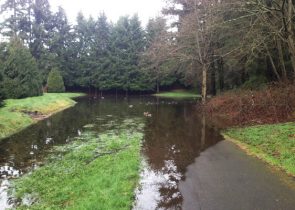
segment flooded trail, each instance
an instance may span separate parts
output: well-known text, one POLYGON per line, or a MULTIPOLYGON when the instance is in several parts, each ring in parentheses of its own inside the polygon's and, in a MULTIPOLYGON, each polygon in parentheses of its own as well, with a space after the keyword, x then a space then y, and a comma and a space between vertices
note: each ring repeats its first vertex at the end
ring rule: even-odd
POLYGON ((295 206, 295 180, 281 173, 275 172, 265 164, 255 158, 250 157, 230 142, 224 141, 220 135, 218 130, 207 126, 204 118, 200 118, 192 114, 193 110, 191 106, 176 105, 172 107, 159 106, 155 111, 153 119, 147 124, 144 142, 142 152, 145 158, 144 165, 144 169, 141 175, 141 181, 140 186, 137 191, 136 201, 133 210, 173 209, 196 210, 202 209, 209 210, 217 210, 254 209, 267 210, 276 209, 293 210, 295 206))
POLYGON ((142 144, 143 168, 141 174, 140 185, 136 192, 136 199, 133 208, 142 210, 163 209, 219 209, 292 209, 295 204, 295 181, 271 171, 267 166, 256 159, 249 157, 229 142, 224 141, 217 129, 207 126, 205 120, 195 115, 195 101, 178 101, 167 99, 159 99, 151 97, 131 97, 127 99, 123 98, 107 97, 103 100, 96 100, 87 97, 78 99, 78 104, 74 107, 57 114, 11 137, 0 142, 0 210, 4 209, 10 206, 7 190, 10 184, 11 179, 16 178, 42 165, 45 158, 52 153, 53 146, 67 144, 86 130, 85 125, 91 125, 93 131, 101 132, 113 128, 121 122, 134 117, 140 117, 145 118, 145 136, 142 144), (144 112, 148 112, 150 116, 144 116, 144 112))

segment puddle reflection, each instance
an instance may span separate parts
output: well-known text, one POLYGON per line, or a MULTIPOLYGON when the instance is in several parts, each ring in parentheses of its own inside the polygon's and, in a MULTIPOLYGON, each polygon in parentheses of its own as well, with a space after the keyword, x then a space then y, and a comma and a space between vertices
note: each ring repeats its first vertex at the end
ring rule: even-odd
POLYGON ((145 133, 145 139, 143 144, 142 153, 145 158, 141 175, 140 187, 136 190, 136 200, 133 209, 138 210, 169 209, 182 209, 183 198, 179 190, 178 185, 181 180, 185 180, 185 174, 187 166, 194 162, 195 158, 204 150, 222 140, 222 138, 217 130, 206 126, 206 119, 194 115, 194 106, 188 103, 170 102, 167 104, 153 106, 153 117, 147 123, 145 133))

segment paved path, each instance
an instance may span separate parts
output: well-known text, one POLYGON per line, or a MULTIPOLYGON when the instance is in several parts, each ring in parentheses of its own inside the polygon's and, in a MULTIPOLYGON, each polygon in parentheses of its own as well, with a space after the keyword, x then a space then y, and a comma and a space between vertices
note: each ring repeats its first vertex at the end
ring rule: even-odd
POLYGON ((276 210, 295 210, 295 179, 286 177, 279 172, 275 172, 261 161, 247 155, 230 142, 223 141, 203 152, 200 156, 196 158, 194 163, 187 167, 187 171, 185 174, 185 180, 179 183, 179 188, 183 198, 182 209, 187 210, 276 210))

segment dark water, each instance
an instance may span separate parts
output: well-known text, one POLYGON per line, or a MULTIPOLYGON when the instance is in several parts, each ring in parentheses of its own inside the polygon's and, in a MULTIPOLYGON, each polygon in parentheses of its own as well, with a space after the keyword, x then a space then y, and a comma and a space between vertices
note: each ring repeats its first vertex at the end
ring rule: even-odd
MULTIPOLYGON (((136 191, 136 197, 133 209, 197 209, 193 206, 183 208, 184 204, 187 206, 189 196, 183 197, 188 194, 191 195, 195 192, 183 191, 189 187, 182 188, 188 183, 187 180, 195 180, 196 173, 191 173, 190 168, 194 166, 196 160, 202 153, 210 147, 215 147, 223 140, 218 131, 219 130, 206 126, 206 120, 197 116, 195 109, 195 101, 176 101, 169 99, 159 99, 151 97, 132 97, 127 99, 123 98, 107 97, 104 99, 95 100, 90 97, 77 99, 79 103, 74 107, 57 114, 7 139, 0 141, 0 210, 4 209, 9 206, 9 199, 7 195, 7 189, 10 183, 10 179, 15 178, 34 169, 42 165, 44 158, 50 154, 53 146, 66 144, 72 141, 86 129, 85 126, 91 124, 92 129, 98 132, 104 131, 108 129, 113 129, 124 120, 141 117, 140 118, 144 119, 145 125, 142 151, 143 159, 143 169, 141 175, 140 185, 136 191), (144 117, 144 112, 152 113, 150 117, 144 117)), ((213 171, 213 173, 218 173, 218 171, 213 171)))
MULTIPOLYGON (((80 134, 84 130, 83 126, 90 124, 94 124, 94 128, 97 132, 112 128, 112 124, 117 124, 122 120, 137 117, 145 118, 145 137, 143 143, 142 153, 144 157, 146 166, 143 173, 143 179, 142 188, 138 190, 137 194, 138 201, 136 205, 147 205, 144 200, 148 199, 149 205, 166 206, 181 206, 182 198, 177 188, 177 182, 183 179, 183 175, 187 166, 193 162, 195 157, 203 150, 221 140, 221 138, 214 129, 206 128, 202 121, 195 116, 194 111, 195 101, 175 101, 168 99, 159 99, 148 97, 139 97, 126 99, 122 98, 107 98, 103 100, 94 100, 88 97, 77 99, 80 102, 74 107, 57 114, 11 137, 0 142, 0 174, 2 182, 2 190, 6 188, 9 182, 5 181, 10 178, 14 178, 35 168, 41 165, 44 158, 50 153, 50 149, 54 146, 69 143, 76 136, 80 134), (145 177, 156 176, 150 181, 155 183, 154 187, 150 188, 146 192, 145 177), (152 117, 144 117, 143 112, 150 112, 152 117), (147 198, 145 193, 156 195, 156 197, 147 198), (142 201, 141 196, 146 197, 142 201)), ((4 206, 6 196, 3 191, 0 205, 4 206)))
POLYGON ((193 163, 195 158, 204 150, 222 140, 218 131, 212 128, 206 127, 206 122, 195 115, 194 108, 191 104, 181 104, 171 106, 167 104, 152 108, 153 117, 147 122, 144 139, 142 153, 145 159, 144 170, 141 175, 141 180, 140 187, 137 192, 137 197, 134 209, 181 209, 183 198, 178 188, 178 182, 185 179, 186 167, 193 163))

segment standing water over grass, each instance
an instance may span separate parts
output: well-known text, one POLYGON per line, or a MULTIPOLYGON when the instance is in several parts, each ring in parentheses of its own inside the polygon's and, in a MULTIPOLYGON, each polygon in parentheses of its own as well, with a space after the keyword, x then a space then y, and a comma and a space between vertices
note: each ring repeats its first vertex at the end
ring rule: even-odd
MULTIPOLYGON (((77 100, 80 102, 74 107, 57 114, 11 137, 0 142, 0 158, 2 190, 7 188, 9 184, 8 180, 15 178, 22 174, 26 173, 37 167, 42 166, 44 158, 51 154, 53 146, 59 146, 73 141, 74 137, 81 135, 84 131, 89 130, 100 133, 115 128, 125 120, 136 118, 142 118, 145 123, 144 129, 145 135, 143 142, 142 153, 144 157, 145 164, 150 165, 143 168, 143 173, 152 173, 158 171, 162 174, 157 174, 159 179, 165 178, 165 182, 158 182, 157 190, 162 191, 166 191, 166 197, 172 200, 174 204, 181 203, 181 196, 174 197, 177 193, 177 188, 168 189, 175 183, 182 177, 185 167, 191 163, 201 150, 220 140, 220 136, 213 129, 206 133, 212 135, 209 142, 202 142, 198 140, 203 135, 202 131, 203 127, 198 119, 192 115, 195 101, 174 101, 170 99, 157 99, 153 97, 136 97, 127 99, 121 98, 117 99, 111 97, 104 100, 95 100, 86 97, 77 100), (152 117, 145 117, 144 112, 150 112, 152 117), (153 170, 146 170, 149 166, 153 170), (166 187, 162 185, 169 183, 166 187)), ((1 198, 2 206, 7 200, 4 190, 1 198)), ((161 198, 160 195, 155 201, 161 198)))
MULTIPOLYGON (((74 107, 57 114, 11 137, 0 142, 0 174, 1 178, 0 197, 0 210, 10 205, 6 190, 9 186, 10 180, 41 166, 45 158, 53 154, 59 155, 52 152, 52 147, 65 145, 77 140, 89 131, 96 133, 104 133, 111 130, 117 130, 124 122, 135 119, 140 119, 144 124, 143 130, 144 134, 142 145, 143 166, 141 173, 139 186, 136 190, 134 209, 182 209, 187 203, 188 199, 192 193, 182 189, 189 189, 189 187, 182 188, 187 185, 187 180, 194 180, 189 186, 197 185, 194 168, 196 161, 201 154, 210 147, 214 148, 219 145, 222 138, 217 130, 206 126, 206 120, 195 116, 195 101, 186 100, 159 99, 152 97, 132 97, 128 99, 109 97, 103 100, 95 100, 85 97, 78 100, 78 104, 74 107), (148 111, 149 115, 144 116, 148 111)), ((218 162, 213 158, 210 163, 218 162)), ((212 173, 218 174, 217 170, 212 173)))

